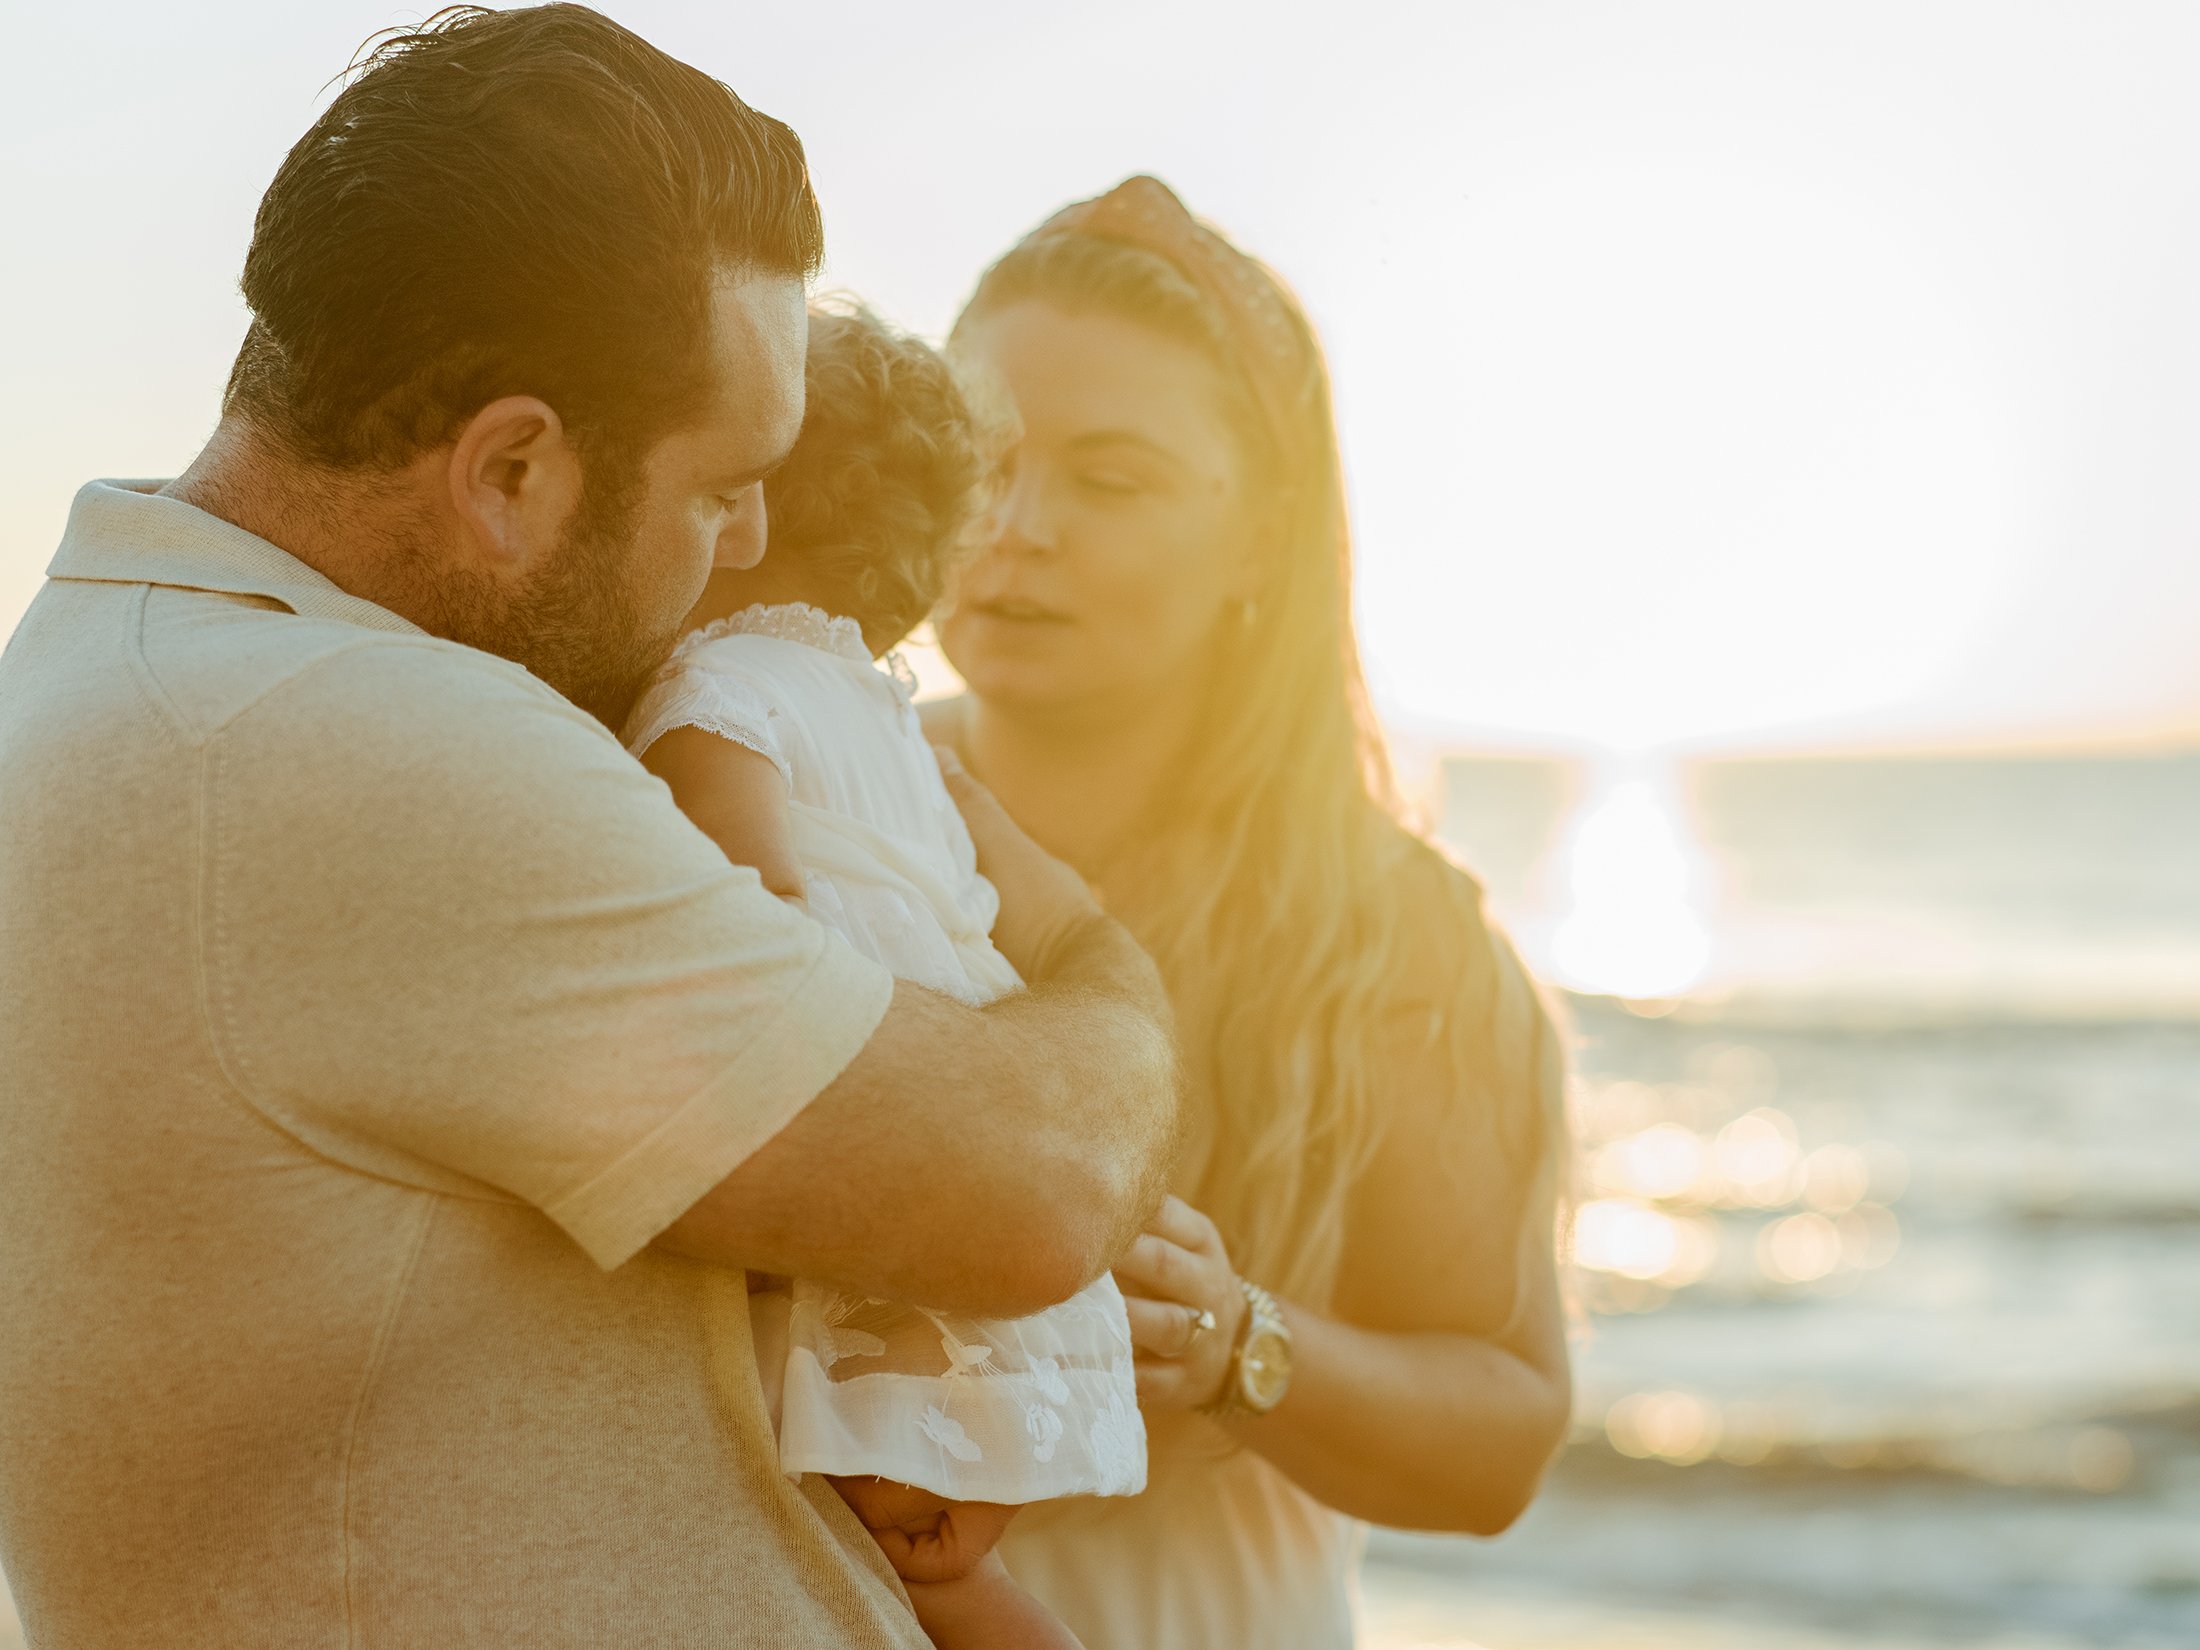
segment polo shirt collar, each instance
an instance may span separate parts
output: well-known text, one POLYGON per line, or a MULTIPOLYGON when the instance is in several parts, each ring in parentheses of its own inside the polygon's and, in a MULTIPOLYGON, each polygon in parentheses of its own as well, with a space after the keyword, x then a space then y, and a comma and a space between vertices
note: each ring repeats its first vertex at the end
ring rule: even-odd
POLYGON ((270 542, 183 501, 157 493, 161 480, 95 480, 82 487, 74 499, 63 539, 46 573, 51 579, 159 585, 260 597, 277 601, 295 613, 406 634, 423 634, 417 626, 387 609, 346 592, 323 575, 270 542))

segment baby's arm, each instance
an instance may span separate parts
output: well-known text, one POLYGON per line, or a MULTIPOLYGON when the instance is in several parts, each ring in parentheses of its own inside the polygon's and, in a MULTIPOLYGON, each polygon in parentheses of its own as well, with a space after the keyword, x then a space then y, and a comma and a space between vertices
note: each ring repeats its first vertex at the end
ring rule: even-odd
POLYGON ((1081 1643, 1064 1623, 1011 1577, 997 1553, 989 1553, 974 1570, 955 1580, 936 1583, 904 1583, 920 1623, 937 1650, 1082 1650, 1081 1643))
POLYGON ((684 814, 717 844, 730 861, 756 868, 766 889, 787 899, 802 900, 807 888, 792 846, 788 786, 773 760, 745 746, 693 726, 672 729, 650 745, 642 758, 644 766, 667 783, 684 814))

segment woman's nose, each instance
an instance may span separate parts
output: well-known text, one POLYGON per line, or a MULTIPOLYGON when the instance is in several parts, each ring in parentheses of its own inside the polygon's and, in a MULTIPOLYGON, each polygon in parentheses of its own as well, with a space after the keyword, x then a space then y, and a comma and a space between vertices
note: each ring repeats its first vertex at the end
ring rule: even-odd
POLYGON ((1015 473, 999 503, 999 530, 994 540, 1000 550, 1017 554, 1050 553, 1058 547, 1056 529, 1040 477, 1032 466, 1023 466, 1015 473))

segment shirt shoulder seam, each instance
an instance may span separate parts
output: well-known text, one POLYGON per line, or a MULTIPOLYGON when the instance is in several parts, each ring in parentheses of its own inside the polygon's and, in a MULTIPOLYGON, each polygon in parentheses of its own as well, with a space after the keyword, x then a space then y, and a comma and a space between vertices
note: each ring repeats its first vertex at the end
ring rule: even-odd
POLYGON ((125 655, 131 677, 157 718, 194 745, 203 741, 203 732, 197 728, 162 681, 145 645, 146 614, 152 587, 139 584, 128 599, 130 604, 125 637, 125 655))

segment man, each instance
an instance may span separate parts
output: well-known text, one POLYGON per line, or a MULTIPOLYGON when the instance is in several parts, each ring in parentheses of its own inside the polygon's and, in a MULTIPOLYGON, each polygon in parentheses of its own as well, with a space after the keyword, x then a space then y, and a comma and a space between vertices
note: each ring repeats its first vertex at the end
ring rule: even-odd
POLYGON ((714 559, 755 558, 757 488, 800 423, 805 289, 821 236, 798 141, 709 79, 582 7, 449 14, 381 46, 284 162, 260 209, 243 283, 254 317, 211 444, 176 482, 87 486, 42 590, 0 665, 0 1557, 37 1646, 921 1646, 884 1559, 830 1488, 781 1476, 747 1354, 744 1266, 1001 1315, 1038 1309, 1098 1275, 1152 1204, 1175 1106, 1163 998, 1145 956, 967 780, 956 785, 1005 904, 998 939, 1034 989, 979 1011, 895 983, 728 865, 606 730, 675 634, 714 559))

